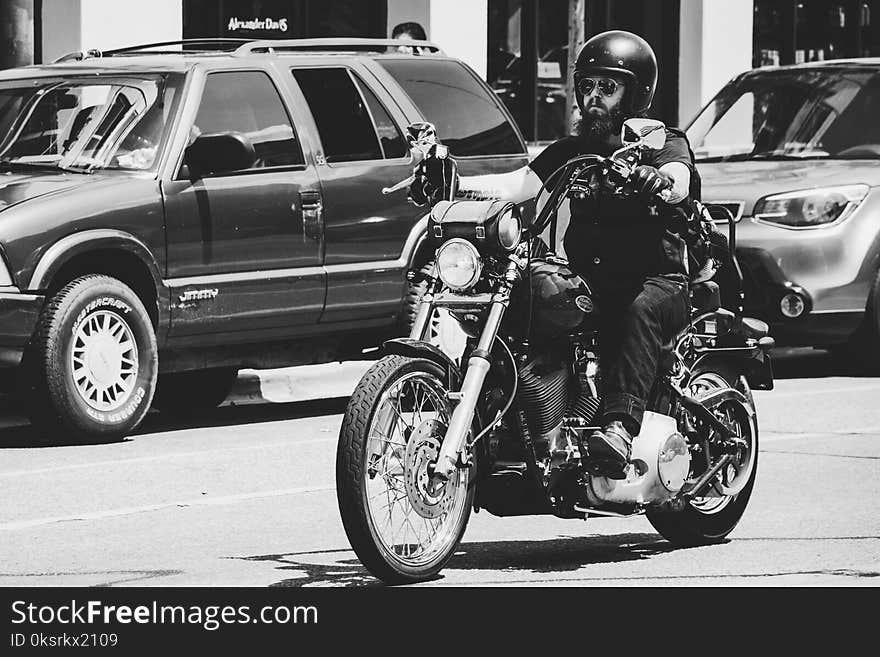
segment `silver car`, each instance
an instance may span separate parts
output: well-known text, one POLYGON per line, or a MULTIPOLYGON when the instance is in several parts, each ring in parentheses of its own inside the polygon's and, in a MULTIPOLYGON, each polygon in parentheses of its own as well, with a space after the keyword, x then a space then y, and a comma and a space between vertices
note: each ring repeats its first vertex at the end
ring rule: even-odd
POLYGON ((749 71, 730 81, 703 109, 686 130, 703 180, 703 202, 722 203, 737 217, 737 254, 744 272, 745 313, 768 322, 778 345, 844 347, 863 361, 880 364, 880 134, 880 58, 823 62, 749 71))

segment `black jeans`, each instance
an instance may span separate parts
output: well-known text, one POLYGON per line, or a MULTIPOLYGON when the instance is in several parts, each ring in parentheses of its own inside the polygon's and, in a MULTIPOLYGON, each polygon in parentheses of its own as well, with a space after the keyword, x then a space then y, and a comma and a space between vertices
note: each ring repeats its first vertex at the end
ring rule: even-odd
POLYGON ((662 346, 670 341, 689 322, 689 305, 687 281, 683 275, 650 276, 639 283, 629 284, 597 285, 599 294, 601 367, 600 390, 604 406, 603 424, 619 419, 634 436, 640 429, 647 399, 658 373, 658 362, 662 346))

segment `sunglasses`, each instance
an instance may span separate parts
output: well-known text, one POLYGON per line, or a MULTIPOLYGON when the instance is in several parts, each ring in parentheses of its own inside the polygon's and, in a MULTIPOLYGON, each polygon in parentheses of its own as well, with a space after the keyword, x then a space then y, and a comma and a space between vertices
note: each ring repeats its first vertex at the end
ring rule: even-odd
POLYGON ((602 78, 598 79, 588 78, 582 78, 577 82, 577 87, 580 93, 585 96, 589 96, 597 86, 600 94, 604 96, 610 96, 614 94, 620 85, 617 81, 611 78, 602 78))

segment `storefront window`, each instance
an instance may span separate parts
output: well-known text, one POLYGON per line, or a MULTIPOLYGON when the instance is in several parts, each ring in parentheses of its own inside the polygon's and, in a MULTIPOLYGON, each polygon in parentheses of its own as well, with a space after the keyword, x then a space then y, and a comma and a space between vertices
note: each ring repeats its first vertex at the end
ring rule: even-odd
POLYGON ((278 39, 318 37, 386 37, 387 0, 183 0, 184 18, 183 30, 185 38, 208 38, 212 37, 278 39))
POLYGON ((537 14, 537 29, 528 34, 523 31, 523 17, 524 9, 522 0, 489 0, 489 22, 487 80, 511 112, 528 140, 542 142, 555 140, 567 134, 567 123, 565 119, 565 84, 568 52, 568 12, 569 0, 541 0, 537 14), (523 65, 523 52, 532 44, 523 44, 524 39, 537 39, 537 67, 534 86, 526 90, 529 76, 523 65), (534 127, 529 125, 529 108, 524 105, 532 100, 534 94, 536 118, 534 127))
MULTIPOLYGON (((512 113, 527 141, 541 143, 555 140, 569 133, 566 114, 566 84, 568 77, 568 36, 570 0, 489 0, 487 80, 512 113), (528 56, 534 56, 537 67, 529 69, 528 56)), ((606 30, 617 29, 627 30, 640 35, 650 43, 658 58, 660 79, 651 114, 673 124, 677 118, 679 0, 584 0, 585 39, 606 30)))
POLYGON ((832 59, 875 56, 880 55, 880 28, 874 19, 880 9, 880 0, 754 0, 754 38, 753 67, 795 64, 832 59))
POLYGON ((39 0, 3 0, 0 4, 0 68, 9 68, 34 64, 40 59, 35 34, 35 16, 39 15, 39 0))

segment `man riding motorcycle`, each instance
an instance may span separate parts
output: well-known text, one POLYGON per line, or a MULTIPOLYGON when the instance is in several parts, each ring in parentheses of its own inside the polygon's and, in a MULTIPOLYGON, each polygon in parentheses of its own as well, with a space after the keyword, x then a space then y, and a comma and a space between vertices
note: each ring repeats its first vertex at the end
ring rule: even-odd
MULTIPOLYGON (((655 381, 662 344, 669 342, 687 323, 689 314, 687 257, 683 240, 669 230, 675 207, 699 192, 699 180, 684 132, 668 128, 663 148, 646 152, 635 169, 631 193, 621 195, 608 193, 570 202, 571 220, 563 244, 573 270, 589 282, 601 308, 602 377, 599 391, 604 403, 601 428, 587 437, 582 449, 585 469, 593 475, 622 479, 630 456, 633 436, 639 434, 647 398, 655 381)), ((581 117, 575 134, 551 144, 525 168, 506 174, 463 177, 459 182, 459 195, 494 195, 525 204, 535 202, 544 184, 552 190, 554 173, 571 158, 587 152, 607 156, 620 147, 620 130, 626 119, 643 115, 651 105, 657 83, 657 61, 648 43, 633 33, 610 30, 590 38, 579 51, 574 74, 575 94, 581 117)), ((434 192, 427 176, 417 177, 409 193, 417 201, 434 192)))

